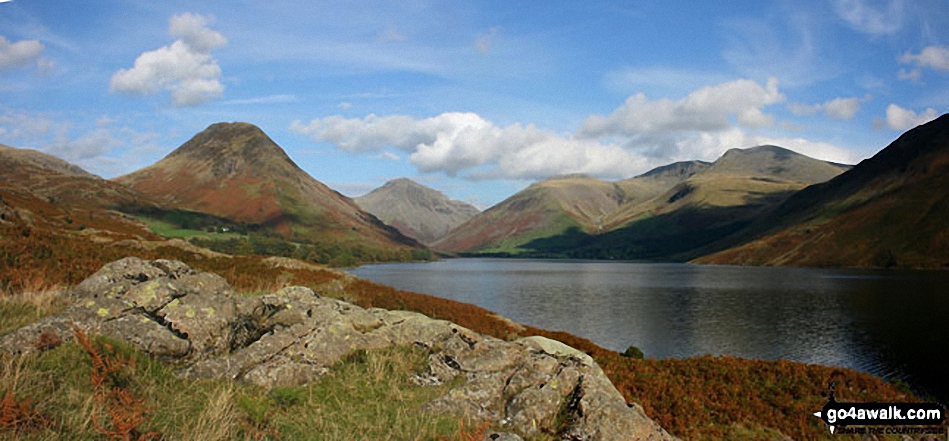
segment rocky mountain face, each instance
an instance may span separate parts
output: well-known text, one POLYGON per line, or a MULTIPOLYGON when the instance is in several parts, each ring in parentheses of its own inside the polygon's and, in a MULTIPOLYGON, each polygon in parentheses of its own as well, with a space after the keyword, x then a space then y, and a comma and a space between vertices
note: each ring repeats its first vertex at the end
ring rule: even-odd
POLYGON ((780 204, 791 194, 809 185, 829 179, 843 172, 848 167, 817 160, 776 146, 761 146, 744 150, 732 149, 712 164, 694 161, 671 164, 623 181, 609 182, 578 176, 551 179, 537 183, 474 218, 432 246, 448 251, 472 253, 498 253, 565 257, 684 260, 717 244, 721 240, 744 228, 755 218, 780 204))
POLYGON ((396 228, 405 235, 413 238, 424 244, 429 245, 444 237, 452 229, 480 213, 478 209, 470 204, 448 198, 442 193, 408 179, 403 178, 390 181, 367 194, 353 199, 357 205, 386 223, 396 228))
POLYGON ((246 123, 219 123, 210 126, 154 165, 121 177, 115 180, 157 200, 169 207, 200 212, 239 222, 258 225, 278 233, 291 240, 308 241, 330 238, 337 240, 383 247, 420 247, 416 242, 384 224, 358 207, 355 203, 315 179, 301 169, 258 127, 246 123))
POLYGON ((767 265, 911 267, 949 267, 949 195, 945 191, 949 186, 949 114, 909 131, 875 155, 833 179, 807 188, 793 195, 770 215, 758 221, 744 237, 744 242, 731 249, 699 259, 698 262, 767 265))
MULTIPOLYGON (((417 313, 364 308, 322 296, 307 287, 292 287, 256 297, 238 297, 220 276, 194 270, 177 261, 126 258, 107 265, 74 288, 75 304, 59 315, 48 317, 0 338, 0 350, 15 353, 35 352, 43 339, 71 339, 73 327, 129 343, 144 352, 179 366, 178 374, 188 378, 228 378, 268 387, 306 384, 327 372, 327 368, 355 351, 378 349, 394 345, 415 345, 428 351, 429 368, 411 379, 421 387, 448 382, 457 377, 465 378, 461 384, 423 407, 424 411, 499 423, 502 430, 493 439, 519 439, 554 433, 565 439, 629 440, 666 440, 675 439, 647 417, 639 405, 628 405, 600 368, 588 355, 561 343, 541 337, 528 337, 513 341, 497 340, 443 320, 435 320, 417 313)), ((340 289, 338 284, 330 284, 325 289, 340 289)))

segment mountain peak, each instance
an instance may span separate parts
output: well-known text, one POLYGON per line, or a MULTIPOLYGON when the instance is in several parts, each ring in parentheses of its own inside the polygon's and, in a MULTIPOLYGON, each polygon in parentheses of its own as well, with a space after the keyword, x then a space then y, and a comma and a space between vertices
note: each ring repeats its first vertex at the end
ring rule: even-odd
POLYGON ((632 179, 641 178, 658 178, 671 176, 681 179, 687 178, 709 167, 711 163, 694 159, 693 161, 682 161, 654 168, 632 179))
POLYGON ((758 155, 769 154, 773 155, 776 160, 785 160, 795 155, 804 156, 791 150, 778 146, 766 144, 748 148, 741 149, 739 148, 733 148, 728 150, 723 154, 722 158, 738 155, 758 155))
POLYGON ((807 156, 782 147, 771 145, 762 145, 745 149, 731 149, 726 152, 705 172, 709 174, 722 175, 750 176, 767 179, 778 179, 809 184, 827 181, 845 171, 848 167, 834 164, 807 156))
POLYGON ((432 243, 444 236, 450 230, 478 214, 479 210, 470 204, 450 199, 440 191, 428 187, 406 178, 392 179, 382 186, 354 200, 360 207, 398 229, 404 234, 425 243, 432 243))
POLYGON ((382 187, 397 187, 424 187, 424 186, 408 178, 398 178, 387 181, 382 187))
POLYGON ((240 172, 252 175, 266 175, 299 170, 298 166, 291 160, 284 150, 271 139, 258 127, 252 124, 242 122, 221 123, 211 125, 168 155, 164 160, 187 161, 193 164, 199 163, 210 164, 211 173, 215 178, 240 172))

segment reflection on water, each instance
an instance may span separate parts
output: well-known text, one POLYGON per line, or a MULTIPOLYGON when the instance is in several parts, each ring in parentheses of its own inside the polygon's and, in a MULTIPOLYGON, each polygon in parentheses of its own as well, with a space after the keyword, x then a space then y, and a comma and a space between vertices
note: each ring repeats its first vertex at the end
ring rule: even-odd
POLYGON ((547 329, 567 331, 619 352, 634 344, 650 357, 684 357, 707 354, 766 359, 783 359, 848 367, 906 382, 945 401, 949 396, 949 383, 943 379, 942 369, 947 360, 949 305, 945 287, 949 285, 949 274, 936 272, 885 272, 789 268, 709 266, 549 260, 455 259, 429 263, 372 265, 352 270, 355 275, 402 289, 475 304, 519 322, 547 329))

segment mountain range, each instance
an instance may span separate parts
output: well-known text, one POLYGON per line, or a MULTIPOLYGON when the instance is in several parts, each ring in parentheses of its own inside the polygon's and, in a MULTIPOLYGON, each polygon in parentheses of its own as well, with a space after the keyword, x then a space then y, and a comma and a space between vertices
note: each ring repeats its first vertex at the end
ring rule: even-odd
MULTIPOLYGON (((582 175, 561 176, 537 182, 483 212, 408 179, 396 179, 354 201, 327 187, 298 167, 262 130, 248 123, 214 123, 152 166, 112 180, 104 180, 60 159, 35 151, 0 145, 0 222, 13 217, 33 225, 108 239, 155 239, 154 219, 201 219, 204 225, 224 225, 291 243, 283 248, 289 253, 303 246, 318 246, 320 259, 346 254, 358 261, 416 258, 426 247, 453 254, 622 259, 758 265, 949 267, 949 195, 949 116, 943 116, 906 133, 873 157, 853 167, 818 160, 772 145, 729 150, 714 162, 690 161, 670 164, 629 179, 611 182, 582 175)), ((182 224, 187 234, 201 234, 182 224)))
POLYGON ((694 161, 669 164, 633 178, 616 182, 607 182, 584 176, 564 176, 539 182, 518 193, 457 228, 433 247, 447 251, 474 254, 497 254, 556 257, 670 260, 683 260, 699 249, 722 239, 750 224, 751 220, 781 203, 791 194, 811 184, 829 179, 845 171, 848 167, 818 160, 775 146, 761 146, 743 150, 731 149, 713 163, 694 161))

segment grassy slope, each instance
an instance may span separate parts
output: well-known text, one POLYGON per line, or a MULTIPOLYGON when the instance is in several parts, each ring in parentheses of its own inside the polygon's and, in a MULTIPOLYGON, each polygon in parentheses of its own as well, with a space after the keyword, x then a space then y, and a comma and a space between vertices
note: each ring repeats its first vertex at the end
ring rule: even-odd
POLYGON ((608 214, 617 208, 624 196, 623 191, 618 185, 582 176, 567 176, 539 182, 514 195, 456 228, 445 238, 432 246, 437 249, 454 252, 473 252, 481 254, 502 253, 516 255, 531 251, 523 245, 535 240, 559 235, 572 229, 588 232, 597 232, 608 214))
MULTIPOLYGON (((771 362, 720 357, 707 357, 679 360, 636 360, 602 349, 587 340, 564 333, 521 326, 475 306, 398 290, 307 264, 275 265, 273 261, 254 256, 218 257, 203 255, 165 244, 132 247, 120 244, 96 245, 80 237, 64 236, 35 227, 27 238, 15 226, 0 227, 0 263, 0 281, 6 293, 3 302, 11 304, 0 309, 36 317, 57 311, 57 304, 43 308, 29 306, 29 300, 9 296, 27 290, 40 291, 53 285, 68 286, 76 284, 107 262, 130 255, 151 258, 161 257, 182 260, 196 268, 221 274, 240 292, 266 292, 288 284, 304 285, 320 290, 339 281, 345 288, 333 294, 363 306, 411 310, 455 322, 471 329, 501 338, 541 334, 591 353, 628 401, 641 403, 649 414, 672 433, 690 439, 712 439, 736 436, 759 436, 775 430, 798 438, 816 439, 828 437, 828 432, 821 422, 809 414, 823 405, 826 386, 833 378, 838 380, 838 397, 866 401, 905 401, 913 398, 877 378, 849 370, 787 362, 771 362), (38 248, 49 251, 37 255, 27 251, 38 248)), ((41 403, 41 396, 32 388, 14 389, 19 399, 35 397, 33 402, 41 403)), ((251 412, 237 411, 238 418, 248 418, 251 412)), ((29 375, 39 374, 29 369, 29 375)), ((169 397, 154 397, 160 401, 169 397)))

